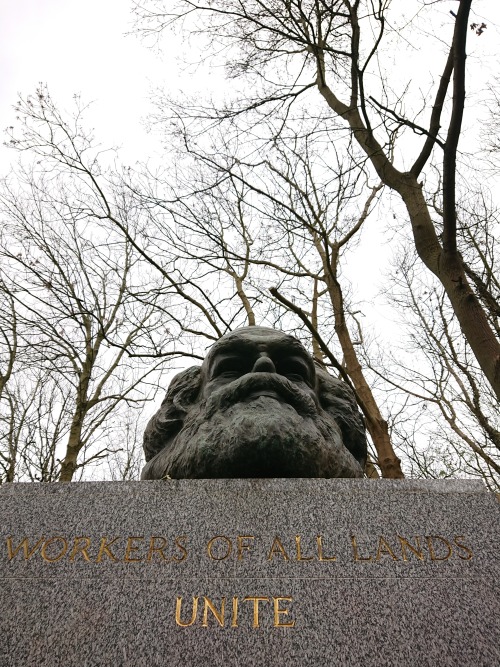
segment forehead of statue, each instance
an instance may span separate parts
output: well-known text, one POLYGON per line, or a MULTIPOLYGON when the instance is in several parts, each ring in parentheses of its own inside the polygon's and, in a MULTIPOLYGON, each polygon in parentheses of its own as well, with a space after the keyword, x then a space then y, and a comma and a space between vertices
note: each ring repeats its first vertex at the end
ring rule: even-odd
POLYGON ((314 375, 314 365, 311 357, 300 342, 295 338, 280 331, 268 328, 255 326, 238 329, 224 336, 215 343, 209 352, 203 364, 207 371, 216 359, 228 355, 235 356, 257 355, 262 352, 272 356, 276 355, 280 357, 291 356, 298 356, 305 360, 314 375))

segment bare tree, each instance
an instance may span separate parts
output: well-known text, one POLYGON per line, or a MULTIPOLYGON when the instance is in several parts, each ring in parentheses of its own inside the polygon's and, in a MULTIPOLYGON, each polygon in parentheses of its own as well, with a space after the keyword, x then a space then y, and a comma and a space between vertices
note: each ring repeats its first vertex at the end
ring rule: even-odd
MULTIPOLYGON (((11 306, 2 359, 23 359, 15 382, 8 376, 4 431, 11 439, 0 453, 5 479, 21 474, 30 479, 75 479, 91 464, 115 457, 114 477, 129 478, 137 469, 136 441, 137 421, 130 409, 155 394, 148 382, 165 361, 179 357, 203 358, 206 346, 227 331, 246 323, 280 324, 311 343, 317 360, 342 375, 355 389, 375 446, 374 460, 386 477, 402 477, 400 462, 391 445, 390 434, 403 435, 392 415, 385 417, 366 370, 375 366, 361 356, 362 331, 342 273, 345 259, 382 194, 382 183, 371 167, 372 158, 326 114, 311 119, 304 107, 292 118, 289 109, 259 124, 259 132, 244 139, 237 115, 230 118, 231 132, 219 124, 203 135, 179 118, 169 141, 179 149, 165 171, 117 169, 82 128, 80 107, 73 122, 66 121, 43 88, 34 97, 19 101, 22 130, 12 134, 12 145, 22 155, 37 158, 4 185, 2 201, 5 232, 2 244, 4 300, 11 306)), ((458 224, 458 246, 475 250, 460 255, 462 270, 469 278, 491 331, 498 331, 495 270, 491 261, 493 232, 478 224, 458 224)), ((385 374, 385 386, 423 396, 437 396, 429 377, 424 385, 405 385, 404 378, 385 374)), ((442 186, 427 195, 439 238, 443 233, 442 186)), ((440 339, 444 359, 458 332, 443 302, 447 332, 440 339)), ((450 435, 464 423, 451 417, 443 436, 464 455, 450 435)), ((440 403, 450 416, 457 393, 448 392, 440 403)), ((473 373, 479 393, 485 386, 477 369, 473 373)), ((456 470, 474 470, 465 457, 456 470)), ((398 134, 395 130, 387 141, 388 155, 398 134)), ((417 318, 418 325, 425 333, 428 319, 417 318)), ((434 474, 422 455, 417 462, 434 474)), ((461 212, 466 220, 473 220, 470 208, 461 212)), ((488 446, 479 446, 493 462, 488 446)))
POLYGON ((18 348, 17 325, 17 318, 14 295, 8 290, 0 275, 0 402, 2 399, 4 391, 12 375, 17 354, 18 348))
MULTIPOLYGON (((461 133, 465 99, 466 47, 471 0, 460 0, 458 8, 447 15, 452 29, 450 37, 439 35, 440 43, 447 38, 449 44, 431 100, 424 100, 425 113, 404 113, 413 107, 404 91, 399 94, 397 82, 390 79, 390 65, 382 69, 384 38, 396 39, 397 28, 390 28, 394 9, 389 2, 338 0, 328 3, 321 0, 212 0, 208 2, 179 1, 172 10, 170 3, 139 0, 135 9, 142 32, 157 34, 170 25, 177 24, 206 38, 203 49, 223 58, 235 92, 234 98, 219 106, 181 103, 177 112, 207 127, 216 123, 225 123, 226 132, 236 132, 239 119, 247 118, 245 132, 252 130, 257 135, 256 126, 279 109, 285 118, 299 98, 309 99, 312 90, 319 94, 334 123, 341 121, 370 162, 382 183, 397 193, 404 203, 411 226, 415 247, 421 260, 442 284, 463 333, 496 396, 500 400, 500 344, 463 264, 457 234, 456 178, 458 145, 461 133), (441 154, 442 231, 434 224, 422 177, 432 155, 441 154), (408 166, 395 167, 394 137, 409 132, 422 139, 408 166), (236 84, 239 78, 244 83, 239 91, 236 84)), ((441 2, 419 8, 422 20, 429 27, 439 16, 441 2)))
MULTIPOLYGON (((177 223, 175 243, 179 256, 217 274, 219 288, 222 275, 228 276, 227 292, 240 308, 250 325, 271 319, 286 329, 296 329, 299 336, 310 338, 317 362, 333 367, 354 389, 376 451, 375 459, 385 477, 399 478, 403 476, 399 460, 391 445, 388 428, 365 376, 355 348, 359 325, 348 312, 340 277, 341 260, 363 226, 377 199, 382 185, 369 186, 367 175, 357 169, 364 156, 357 154, 350 164, 338 162, 333 166, 320 159, 319 150, 334 151, 333 141, 323 123, 303 123, 301 131, 283 138, 270 128, 268 133, 277 135, 273 145, 261 150, 255 145, 251 157, 240 159, 232 142, 221 137, 217 145, 224 148, 214 156, 184 129, 181 135, 177 164, 185 162, 184 170, 177 169, 175 181, 156 179, 147 203, 158 210, 152 216, 157 239, 161 236, 161 210, 166 207, 177 223), (338 362, 334 352, 339 345, 342 361, 338 362), (277 304, 270 303, 269 294, 275 298, 277 304)), ((221 298, 219 307, 227 311, 228 304, 221 298)))
POLYGON ((404 338, 405 350, 389 361, 385 371, 381 371, 380 362, 368 361, 376 371, 383 374, 388 387, 402 390, 407 398, 405 402, 405 417, 393 425, 394 437, 405 451, 405 458, 411 460, 413 475, 436 476, 463 474, 482 477, 490 488, 498 490, 500 482, 500 427, 496 398, 480 372, 474 358, 464 343, 441 287, 420 275, 410 252, 401 258, 396 272, 391 297, 397 303, 400 311, 413 327, 419 326, 419 335, 404 338))
MULTIPOLYGON (((378 373, 383 373, 386 386, 405 392, 405 417, 393 425, 395 437, 406 451, 406 458, 412 462, 413 473, 428 476, 450 476, 459 473, 481 477, 490 488, 496 490, 500 489, 500 422, 496 397, 485 380, 458 327, 441 285, 420 270, 414 253, 407 243, 399 254, 391 279, 391 289, 386 293, 406 322, 406 330, 412 333, 404 338, 404 349, 394 358, 385 360, 386 366, 384 371, 382 359, 366 356, 365 361, 378 373)), ((458 234, 463 237, 463 263, 471 282, 476 288, 492 328, 499 332, 500 301, 498 229, 499 216, 490 197, 481 190, 472 196, 469 189, 459 208, 458 234)), ((435 210, 438 217, 442 211, 436 205, 435 210)))
POLYGON ((14 362, 17 382, 6 394, 4 419, 7 445, 1 459, 5 459, 5 479, 12 480, 14 465, 35 479, 69 481, 75 478, 75 473, 119 450, 118 432, 114 440, 104 437, 114 429, 115 420, 131 421, 121 410, 132 411, 154 396, 157 373, 167 360, 190 354, 189 347, 181 351, 174 319, 168 317, 171 299, 176 293, 161 275, 153 275, 134 246, 131 231, 126 239, 108 219, 113 216, 124 227, 140 231, 140 214, 125 188, 121 188, 105 173, 98 160, 98 152, 82 129, 79 116, 72 127, 61 118, 46 91, 40 89, 35 97, 19 102, 18 113, 23 114, 22 133, 11 145, 29 157, 43 157, 34 164, 29 158, 1 187, 0 204, 3 226, 0 248, 2 297, 10 308, 3 313, 11 325, 4 332, 5 369, 1 379, 11 382, 14 362))
POLYGON ((221 243, 198 244, 194 229, 187 225, 187 210, 175 195, 175 208, 167 201, 158 202, 149 190, 158 182, 151 174, 105 166, 109 161, 82 125, 83 109, 77 100, 77 115, 66 119, 56 107, 46 89, 41 87, 33 97, 21 98, 17 106, 21 129, 12 128, 10 145, 22 156, 20 169, 3 182, 0 205, 4 226, 0 250, 6 298, 13 306, 9 324, 16 324, 26 356, 16 375, 23 380, 11 390, 5 416, 11 438, 5 466, 14 466, 18 474, 33 479, 69 481, 89 466, 113 455, 125 479, 137 469, 131 434, 138 435, 129 412, 155 396, 159 370, 176 357, 203 359, 206 347, 225 332, 252 319, 252 306, 244 288, 249 261, 229 263, 222 232, 221 243), (115 420, 121 420, 125 447, 116 447, 115 420), (32 406, 24 416, 24 404, 32 406))
MULTIPOLYGON (((45 369, 43 387, 46 393, 48 380, 53 394, 44 404, 54 417, 58 407, 63 409, 64 421, 54 426, 53 450, 64 438, 66 442, 57 477, 62 481, 70 481, 78 467, 105 454, 99 450, 78 465, 77 458, 102 430, 120 402, 126 402, 130 408, 144 400, 139 389, 155 369, 155 364, 146 369, 138 362, 141 352, 150 350, 150 341, 161 327, 155 307, 154 294, 141 301, 141 294, 146 295, 146 285, 134 285, 138 267, 128 245, 119 239, 113 239, 110 230, 88 228, 84 217, 78 221, 66 207, 57 211, 56 219, 50 219, 56 210, 47 211, 38 194, 43 191, 43 184, 38 183, 37 192, 31 191, 29 202, 3 194, 1 203, 4 215, 9 221, 6 226, 7 243, 0 248, 2 258, 9 273, 4 279, 14 296, 18 327, 31 368, 45 369), (133 365, 128 353, 137 353, 133 365), (54 406, 56 388, 58 397, 54 406)), ((41 385, 38 379, 35 386, 41 396, 41 385)), ((47 423, 39 414, 39 424, 47 423)))
POLYGON ((2 449, 0 455, 2 463, 0 467, 3 481, 10 482, 18 480, 43 481, 49 482, 58 480, 60 465, 59 457, 64 448, 64 441, 67 436, 69 417, 71 410, 71 396, 65 391, 66 387, 58 386, 57 379, 44 369, 26 368, 20 363, 13 382, 9 384, 2 403, 1 420, 2 430, 1 435, 2 449))

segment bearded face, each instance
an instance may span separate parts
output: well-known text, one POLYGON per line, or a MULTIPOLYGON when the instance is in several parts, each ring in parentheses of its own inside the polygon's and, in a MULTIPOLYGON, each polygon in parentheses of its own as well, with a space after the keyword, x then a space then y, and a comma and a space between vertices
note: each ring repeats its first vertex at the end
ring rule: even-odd
MULTIPOLYGON (((332 414, 321 406, 319 384, 312 359, 297 340, 280 332, 258 326, 234 331, 215 344, 199 372, 197 393, 192 386, 176 388, 169 393, 159 413, 151 420, 145 435, 145 450, 150 459, 143 471, 142 479, 175 478, 351 477, 362 477, 362 467, 343 442, 343 434, 332 414)), ((196 369, 190 369, 194 379, 196 369)))

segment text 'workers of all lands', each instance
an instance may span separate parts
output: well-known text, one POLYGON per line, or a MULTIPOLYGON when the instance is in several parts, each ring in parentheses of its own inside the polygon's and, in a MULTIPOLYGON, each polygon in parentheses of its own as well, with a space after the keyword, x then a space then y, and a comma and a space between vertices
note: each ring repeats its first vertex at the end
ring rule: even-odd
POLYGON ((46 563, 52 564, 62 561, 90 563, 170 563, 174 565, 185 562, 196 552, 204 560, 217 561, 258 559, 268 562, 302 562, 340 563, 346 559, 359 563, 404 562, 436 562, 453 560, 470 561, 473 557, 473 550, 464 535, 443 536, 438 534, 407 536, 398 534, 372 537, 351 535, 346 537, 348 548, 338 552, 334 545, 339 545, 339 538, 333 539, 323 535, 306 536, 298 535, 288 537, 276 536, 267 540, 250 534, 231 536, 220 534, 209 538, 202 547, 191 545, 188 535, 180 535, 169 538, 161 535, 103 536, 97 537, 52 535, 33 538, 9 536, 4 543, 4 556, 9 561, 26 561, 42 559, 46 563))

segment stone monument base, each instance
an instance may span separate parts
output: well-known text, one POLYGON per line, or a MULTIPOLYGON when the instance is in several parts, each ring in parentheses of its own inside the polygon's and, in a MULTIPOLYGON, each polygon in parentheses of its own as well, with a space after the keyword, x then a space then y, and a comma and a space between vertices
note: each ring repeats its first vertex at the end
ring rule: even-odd
POLYGON ((272 480, 193 480, 153 482, 6 485, 0 489, 0 627, 2 667, 114 666, 133 667, 164 665, 223 666, 321 665, 362 667, 447 665, 498 667, 500 660, 498 582, 499 508, 497 500, 477 481, 272 480))

